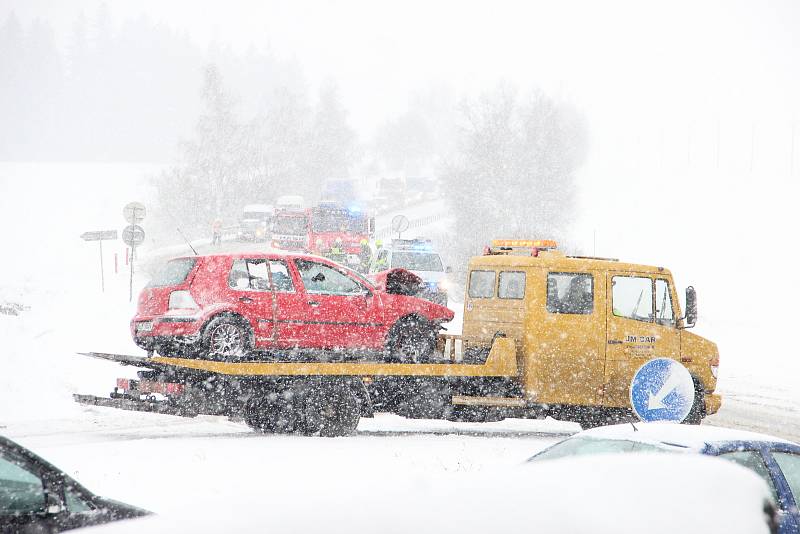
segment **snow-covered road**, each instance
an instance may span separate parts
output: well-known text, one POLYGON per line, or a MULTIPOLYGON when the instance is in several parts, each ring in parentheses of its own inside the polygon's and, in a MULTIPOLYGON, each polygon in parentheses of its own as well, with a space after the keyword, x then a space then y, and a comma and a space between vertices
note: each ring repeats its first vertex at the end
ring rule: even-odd
MULTIPOLYGON (((22 251, 17 261, 5 261, 0 268, 0 297, 31 307, 17 316, 0 315, 0 336, 4 346, 0 361, 0 433, 20 441, 78 478, 94 491, 157 511, 189 509, 217 497, 269 482, 300 487, 321 478, 359 475, 365 480, 391 476, 412 485, 434 473, 484 470, 517 463, 553 441, 579 428, 570 422, 509 420, 488 425, 412 420, 386 415, 363 420, 355 437, 331 439, 257 435, 241 423, 210 417, 192 419, 83 407, 72 402, 72 392, 107 395, 117 376, 134 376, 135 370, 74 355, 81 351, 140 353, 129 340, 128 323, 134 308, 128 301, 126 271, 116 273, 106 264, 106 293, 99 293, 96 246, 79 241, 81 231, 121 226, 120 208, 136 192, 139 171, 133 168, 119 186, 119 199, 98 204, 76 215, 70 200, 74 184, 63 184, 34 212, 8 199, 22 199, 39 178, 25 169, 0 166, 0 173, 14 178, 1 206, 26 232, 11 235, 5 249, 22 251), (213 488, 202 482, 214 480, 213 488)), ((705 423, 752 429, 800 441, 800 394, 796 388, 797 350, 783 345, 769 316, 756 316, 741 324, 721 315, 701 320, 701 334, 719 342, 722 360, 719 389, 724 398, 722 411, 705 423)), ((94 169, 93 180, 82 182, 87 190, 106 183, 107 167, 94 169)), ((416 209, 426 213, 434 208, 422 205, 416 209)), ((460 302, 453 300, 452 307, 460 313, 460 302)), ((137 277, 135 292, 145 281, 137 277)), ((86 174, 80 167, 73 176, 86 174)), ((461 320, 452 322, 457 331, 461 320)))
POLYGON ((74 418, 12 423, 0 428, 1 432, 35 451, 81 481, 93 491, 161 513, 185 513, 205 503, 235 502, 237 492, 247 492, 264 485, 302 493, 303 487, 346 477, 358 485, 390 480, 401 486, 427 483, 446 473, 483 471, 518 464, 542 448, 577 429, 574 425, 550 421, 511 421, 487 424, 452 423, 432 421, 414 421, 387 415, 363 420, 355 436, 335 439, 261 435, 250 431, 244 424, 213 417, 186 419, 169 416, 123 412, 102 408, 83 408, 74 418))

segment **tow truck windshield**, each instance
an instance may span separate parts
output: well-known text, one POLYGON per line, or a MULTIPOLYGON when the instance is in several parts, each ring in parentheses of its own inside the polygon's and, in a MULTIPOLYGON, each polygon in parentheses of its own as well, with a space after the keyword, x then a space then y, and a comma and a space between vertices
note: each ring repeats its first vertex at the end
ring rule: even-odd
POLYGON ((444 270, 439 255, 434 253, 414 252, 393 252, 392 257, 392 268, 401 268, 413 271, 441 272, 444 270))

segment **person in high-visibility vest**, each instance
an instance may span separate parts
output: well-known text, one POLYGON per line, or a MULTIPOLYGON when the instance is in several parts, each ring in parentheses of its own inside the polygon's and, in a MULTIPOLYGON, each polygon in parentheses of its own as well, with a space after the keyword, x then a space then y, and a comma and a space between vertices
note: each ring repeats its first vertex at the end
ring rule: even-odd
POLYGON ((375 270, 380 271, 388 268, 388 264, 387 260, 388 254, 381 254, 383 245, 381 240, 376 240, 375 244, 376 246, 376 251, 375 270))
POLYGON ((359 268, 360 272, 365 274, 368 272, 371 259, 372 255, 372 250, 369 244, 367 239, 363 239, 360 241, 359 268))
POLYGON ((212 226, 212 245, 221 245, 222 225, 222 220, 218 218, 213 221, 212 226))

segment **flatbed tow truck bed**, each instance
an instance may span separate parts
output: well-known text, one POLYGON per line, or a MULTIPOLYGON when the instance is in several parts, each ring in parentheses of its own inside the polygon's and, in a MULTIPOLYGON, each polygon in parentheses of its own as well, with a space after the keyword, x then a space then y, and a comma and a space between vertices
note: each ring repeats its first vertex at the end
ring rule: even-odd
POLYGON ((496 337, 483 363, 464 363, 457 348, 460 344, 460 336, 443 335, 439 337, 437 358, 432 363, 399 363, 372 361, 321 362, 263 361, 226 362, 213 360, 157 356, 151 357, 89 352, 82 355, 144 369, 138 373, 140 379, 120 379, 109 397, 76 394, 73 399, 81 404, 192 417, 200 414, 221 415, 244 419, 248 425, 261 432, 286 432, 332 436, 347 435, 354 431, 361 416, 371 417, 376 411, 388 411, 411 417, 441 418, 459 420, 471 420, 485 416, 486 406, 521 408, 526 404, 516 386, 518 373, 516 346, 512 338, 496 337))

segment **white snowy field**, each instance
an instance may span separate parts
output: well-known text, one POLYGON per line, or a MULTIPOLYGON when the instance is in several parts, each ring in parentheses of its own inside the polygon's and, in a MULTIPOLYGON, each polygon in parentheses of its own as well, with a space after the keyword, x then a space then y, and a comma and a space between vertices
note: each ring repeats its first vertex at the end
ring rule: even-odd
MULTIPOLYGON (((363 420, 355 437, 332 439, 256 435, 242 423, 208 417, 192 419, 78 406, 70 399, 73 392, 107 395, 118 376, 134 376, 136 370, 75 355, 82 351, 137 353, 127 328, 135 306, 128 301, 128 280, 122 243, 105 244, 106 293, 100 292, 97 244, 80 241, 82 231, 123 228, 121 207, 130 200, 150 201, 146 178, 156 165, 0 164, 0 216, 6 229, 0 271, 0 301, 18 302, 30 308, 16 316, 0 315, 0 432, 41 454, 97 492, 162 513, 188 511, 217 501, 218 497, 234 499, 240 488, 272 483, 299 491, 318 480, 361 475, 364 485, 377 478, 396 478, 401 485, 425 484, 441 473, 484 471, 517 464, 559 437, 577 430, 577 425, 552 421, 507 421, 485 425, 409 420, 385 415, 363 420), (113 253, 118 254, 118 273, 113 270, 113 253)), ((693 222, 646 227, 642 224, 619 224, 614 240, 604 233, 596 253, 671 267, 679 285, 694 283, 700 296, 701 317, 697 332, 719 343, 722 358, 719 389, 724 396, 723 410, 709 422, 760 430, 797 440, 800 436, 800 393, 795 386, 799 352, 792 338, 792 313, 796 308, 797 284, 784 285, 797 254, 785 239, 787 222, 797 221, 797 212, 789 211, 793 198, 774 198, 770 204, 758 204, 769 194, 744 187, 724 189, 725 206, 711 204, 712 188, 694 188, 693 208, 668 197, 674 220, 683 220, 687 209, 698 215, 693 222), (752 201, 745 215, 732 216, 748 197, 752 201), (774 233, 767 230, 769 220, 776 224, 774 233)), ((586 212, 600 228, 610 228, 614 218, 594 208, 586 212)), ((649 209, 627 207, 626 221, 642 221, 649 209)), ((133 293, 147 280, 137 276, 133 293)), ((440 232, 447 221, 435 223, 440 232)))

